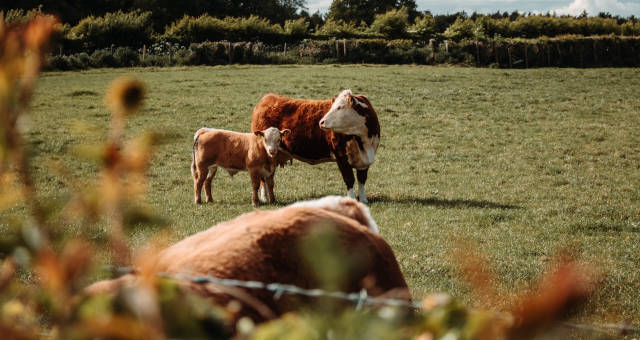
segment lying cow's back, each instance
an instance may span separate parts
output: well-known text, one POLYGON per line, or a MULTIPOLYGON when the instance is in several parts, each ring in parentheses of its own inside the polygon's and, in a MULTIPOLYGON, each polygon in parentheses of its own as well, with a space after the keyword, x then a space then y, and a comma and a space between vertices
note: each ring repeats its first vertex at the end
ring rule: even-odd
MULTIPOLYGON (((390 246, 376 233, 364 224, 367 220, 349 207, 338 209, 331 204, 325 204, 325 208, 310 206, 291 206, 271 211, 254 211, 217 225, 207 230, 188 237, 159 253, 153 271, 172 274, 207 275, 223 278, 256 281, 267 283, 275 282, 294 285, 304 288, 317 288, 319 285, 301 255, 300 241, 315 229, 324 226, 334 226, 338 242, 358 265, 350 272, 345 288, 352 293, 365 287, 370 295, 377 295, 393 290, 408 299, 408 287, 390 246)), ((235 289, 213 285, 194 284, 185 281, 183 284, 223 305, 234 299, 245 302, 239 316, 246 315, 259 322, 296 309, 298 296, 286 295, 276 300, 272 292, 256 289, 235 289), (254 305, 263 305, 274 314, 258 312, 254 305), (251 307, 251 301, 258 302, 251 307)), ((136 280, 135 276, 129 275, 120 279, 99 282, 87 288, 86 292, 91 294, 112 292, 136 280)), ((344 198, 337 198, 336 203, 344 198)))
POLYGON ((348 251, 360 253, 361 267, 350 279, 348 290, 359 290, 360 280, 369 274, 376 279, 375 286, 381 291, 407 287, 392 250, 382 237, 355 219, 333 211, 304 206, 292 206, 281 209, 268 211, 256 210, 191 236, 166 249, 159 254, 158 271, 174 273, 208 274, 218 277, 294 284, 306 288, 318 287, 311 278, 303 279, 307 271, 298 246, 300 240, 315 228, 328 225, 335 227, 341 245, 349 247, 348 251))
POLYGON ((294 99, 270 93, 264 96, 258 103, 253 110, 251 126, 252 131, 262 130, 268 127, 273 126, 283 129, 290 129, 291 133, 282 142, 290 152, 300 157, 315 160, 330 158, 332 132, 321 130, 318 123, 325 113, 331 108, 332 100, 316 100, 294 99))

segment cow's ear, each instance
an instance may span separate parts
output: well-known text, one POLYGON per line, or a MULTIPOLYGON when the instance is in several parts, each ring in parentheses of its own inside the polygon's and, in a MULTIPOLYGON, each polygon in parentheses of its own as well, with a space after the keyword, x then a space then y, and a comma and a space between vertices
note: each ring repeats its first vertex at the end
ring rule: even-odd
POLYGON ((259 137, 263 137, 264 135, 263 131, 255 131, 254 134, 259 137))
POLYGON ((290 129, 283 129, 285 130, 281 130, 280 132, 283 137, 288 135, 291 131, 290 129))
POLYGON ((356 105, 358 105, 366 109, 368 108, 368 105, 363 102, 359 100, 354 96, 352 96, 353 102, 356 105))

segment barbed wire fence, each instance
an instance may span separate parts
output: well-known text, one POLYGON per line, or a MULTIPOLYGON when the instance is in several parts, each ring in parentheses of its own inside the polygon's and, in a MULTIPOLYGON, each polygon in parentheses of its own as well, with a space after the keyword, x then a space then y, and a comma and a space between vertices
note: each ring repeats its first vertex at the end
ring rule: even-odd
MULTIPOLYGON (((424 307, 422 303, 418 302, 399 299, 375 297, 367 295, 367 290, 363 289, 356 293, 347 293, 339 291, 328 291, 321 289, 306 289, 294 285, 278 283, 266 283, 258 281, 247 281, 215 277, 210 275, 197 275, 193 276, 184 274, 173 274, 162 272, 156 274, 162 278, 179 281, 187 281, 198 284, 209 284, 241 288, 266 290, 274 293, 274 299, 279 299, 283 294, 298 295, 317 298, 331 298, 346 301, 355 304, 355 309, 360 310, 366 306, 388 306, 418 310, 424 307)), ((560 322, 561 326, 589 332, 608 333, 614 333, 618 335, 640 335, 640 329, 624 323, 611 323, 583 324, 571 322, 560 322)), ((135 274, 136 270, 131 267, 114 267, 108 266, 105 268, 117 275, 135 274)))

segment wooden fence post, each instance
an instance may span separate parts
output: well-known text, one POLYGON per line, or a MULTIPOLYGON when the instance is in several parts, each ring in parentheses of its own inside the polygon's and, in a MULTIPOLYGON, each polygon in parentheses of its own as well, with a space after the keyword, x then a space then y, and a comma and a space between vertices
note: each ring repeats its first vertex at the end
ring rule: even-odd
POLYGON ((476 57, 476 66, 480 66, 480 54, 479 45, 478 41, 475 41, 476 57))
POLYGON ((346 39, 343 39, 343 56, 347 57, 346 56, 347 54, 346 39))
POLYGON ((339 58, 339 45, 338 40, 335 41, 336 53, 336 57, 339 58))
POLYGON ((144 61, 146 56, 146 44, 144 44, 142 50, 142 61, 144 61))
POLYGON ((509 62, 509 68, 512 68, 512 59, 511 50, 512 46, 510 44, 507 49, 509 62))
POLYGON ((524 47, 525 61, 525 68, 529 69, 528 68, 529 66, 528 59, 528 44, 526 43, 524 43, 524 47))
POLYGON ((232 47, 231 42, 228 42, 228 52, 229 60, 229 64, 232 64, 232 47))
POLYGON ((551 66, 551 64, 550 49, 551 49, 548 44, 545 44, 545 48, 547 53, 547 66, 551 66))

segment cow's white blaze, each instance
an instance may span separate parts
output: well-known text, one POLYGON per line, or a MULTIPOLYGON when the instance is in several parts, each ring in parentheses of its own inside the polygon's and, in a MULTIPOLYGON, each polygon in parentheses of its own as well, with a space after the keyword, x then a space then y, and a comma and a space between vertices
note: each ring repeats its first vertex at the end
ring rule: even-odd
POLYGON ((358 101, 352 95, 351 90, 343 90, 338 96, 329 110, 320 121, 320 126, 322 129, 331 130, 335 132, 346 134, 359 135, 365 134, 367 130, 365 123, 366 122, 366 118, 358 113, 351 105, 349 99, 355 100, 356 105, 363 105, 367 108, 367 105, 358 101))
POLYGON ((287 129, 281 131, 274 127, 270 127, 263 131, 256 131, 256 135, 261 135, 264 147, 269 157, 274 158, 277 154, 278 150, 282 137, 287 135, 291 130, 287 129))

